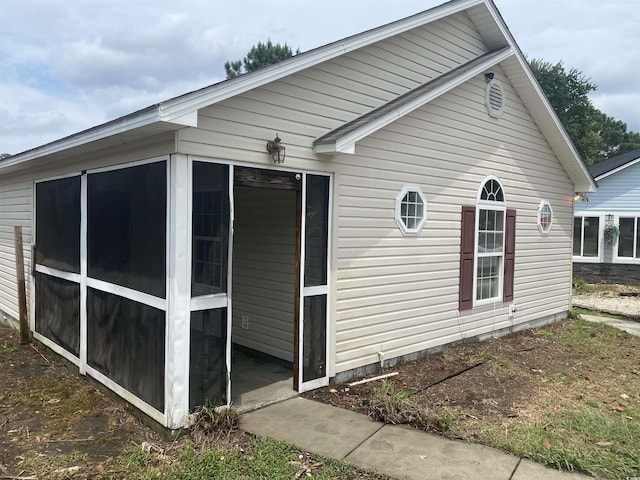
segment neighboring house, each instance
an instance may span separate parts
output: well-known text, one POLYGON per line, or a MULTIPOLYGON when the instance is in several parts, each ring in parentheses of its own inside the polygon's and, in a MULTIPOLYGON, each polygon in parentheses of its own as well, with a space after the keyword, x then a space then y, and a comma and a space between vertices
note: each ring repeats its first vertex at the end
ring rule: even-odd
POLYGON ((582 277, 589 282, 622 283, 631 283, 640 284, 640 233, 638 222, 640 218, 640 148, 589 166, 589 170, 598 184, 598 191, 576 200, 575 207, 574 230, 574 275, 582 277), (613 242, 605 240, 605 231, 608 226, 614 226, 619 228, 619 238, 613 242))
POLYGON ((29 278, 30 320, 34 336, 167 428, 185 426, 189 411, 203 402, 231 403, 244 374, 230 367, 237 347, 283 361, 291 374, 288 391, 302 391, 343 380, 462 339, 481 338, 564 318, 571 305, 573 192, 592 192, 596 186, 541 90, 496 7, 490 0, 455 0, 441 6, 313 50, 262 69, 155 105, 102 125, 0 161, 1 308, 8 316, 17 316, 12 226, 21 224, 25 232, 25 256, 34 274, 29 278))

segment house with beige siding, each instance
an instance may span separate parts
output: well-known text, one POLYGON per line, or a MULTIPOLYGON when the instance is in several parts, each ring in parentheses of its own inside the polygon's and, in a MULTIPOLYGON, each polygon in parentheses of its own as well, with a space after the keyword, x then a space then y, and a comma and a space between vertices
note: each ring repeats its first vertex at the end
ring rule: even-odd
POLYGON ((438 7, 298 55, 265 68, 184 95, 0 161, 0 308, 6 317, 18 317, 12 227, 23 226, 30 324, 34 337, 168 429, 187 425, 190 411, 206 402, 251 406, 283 396, 343 381, 462 339, 481 338, 564 318, 571 305, 573 192, 592 192, 595 184, 530 71, 526 61, 491 0, 455 0, 438 7))

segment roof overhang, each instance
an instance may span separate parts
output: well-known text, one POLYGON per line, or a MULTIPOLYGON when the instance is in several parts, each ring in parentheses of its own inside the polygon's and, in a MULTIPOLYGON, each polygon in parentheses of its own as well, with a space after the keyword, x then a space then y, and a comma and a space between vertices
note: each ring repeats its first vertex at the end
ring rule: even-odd
MULTIPOLYGON (((164 132, 197 126, 199 110, 266 84, 371 44, 460 12, 465 12, 474 24, 490 51, 497 51, 506 47, 510 47, 510 53, 500 60, 493 58, 488 63, 499 64, 504 69, 554 151, 574 182, 576 190, 586 192, 594 191, 597 186, 575 149, 534 77, 525 59, 506 26, 492 0, 453 0, 444 4, 420 13, 295 56, 251 73, 239 76, 166 101, 112 121, 5 159, 0 162, 0 173, 25 168, 33 161, 54 161, 67 152, 80 150, 84 153, 112 144, 121 144, 123 140, 144 138, 164 132)), ((455 82, 463 81, 468 75, 461 75, 440 89, 438 93, 426 94, 416 101, 425 103, 446 91, 450 90, 455 82)), ((353 142, 347 139, 344 145, 336 145, 335 151, 351 151, 353 142)), ((404 110, 398 110, 394 115, 403 115, 404 110)), ((372 124, 371 129, 380 128, 372 124)))
POLYGON ((347 123, 317 139, 314 143, 314 153, 345 153, 354 154, 356 143, 400 118, 406 115, 482 73, 514 54, 512 47, 506 47, 494 52, 488 52, 424 84, 356 119, 347 123))
POLYGON ((619 172, 640 162, 640 158, 637 158, 617 168, 613 169, 595 177, 595 181, 599 181, 611 175, 615 174, 619 172))

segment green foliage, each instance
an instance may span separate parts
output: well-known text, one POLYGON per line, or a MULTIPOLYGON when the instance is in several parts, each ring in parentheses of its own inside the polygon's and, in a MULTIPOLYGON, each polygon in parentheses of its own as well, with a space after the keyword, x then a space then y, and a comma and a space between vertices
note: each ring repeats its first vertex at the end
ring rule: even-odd
POLYGON ((609 245, 614 245, 619 237, 620 233, 619 229, 617 225, 606 225, 604 228, 604 236, 605 242, 609 245))
POLYGON ((413 393, 407 390, 397 388, 394 383, 383 380, 380 387, 373 390, 368 414, 372 420, 394 425, 403 424, 408 424, 420 429, 441 432, 446 432, 455 424, 455 417, 449 410, 443 409, 439 412, 420 407, 412 398, 413 393))
POLYGON ((578 276, 574 276, 572 279, 572 287, 574 291, 575 294, 585 293, 586 292, 587 284, 583 277, 578 276))
POLYGON ((568 134, 584 161, 589 165, 640 147, 640 133, 628 132, 626 124, 605 114, 594 107, 588 95, 597 89, 597 85, 575 68, 567 71, 561 61, 555 64, 538 59, 532 59, 529 63, 534 74, 568 134))
POLYGON ((0 155, 0 159, 3 159, 11 156, 11 154, 7 153, 1 153, 0 155))
POLYGON ((637 443, 640 433, 640 424, 628 416, 596 411, 589 409, 563 411, 559 414, 549 414, 548 421, 542 426, 537 425, 521 427, 507 433, 501 430, 494 431, 493 445, 520 456, 524 456, 553 467, 568 470, 581 470, 597 476, 620 479, 627 478, 638 474, 638 467, 640 459, 637 443))
POLYGON ((175 459, 169 461, 161 455, 143 451, 140 447, 135 447, 119 456, 116 460, 119 470, 117 476, 105 475, 96 477, 101 480, 116 478, 125 478, 133 480, 154 480, 159 479, 176 480, 245 479, 279 479, 286 480, 311 477, 320 480, 349 480, 353 479, 378 480, 388 479, 388 477, 356 468, 340 461, 324 458, 300 451, 288 443, 267 438, 256 438, 244 449, 219 446, 206 449, 197 449, 191 442, 181 446, 175 459))
MULTIPOLYGON (((260 42, 253 46, 242 60, 232 61, 225 62, 224 67, 227 75, 227 79, 235 77, 244 73, 247 73, 272 64, 290 57, 294 54, 292 50, 287 44, 281 45, 278 43, 274 44, 270 39, 265 43, 260 42)), ((295 54, 299 54, 301 50, 297 49, 295 54)))

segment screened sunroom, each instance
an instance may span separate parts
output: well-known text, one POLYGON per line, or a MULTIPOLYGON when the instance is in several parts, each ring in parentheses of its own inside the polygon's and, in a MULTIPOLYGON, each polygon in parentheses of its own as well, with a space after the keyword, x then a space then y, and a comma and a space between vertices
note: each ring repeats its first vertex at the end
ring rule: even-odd
POLYGON ((259 403, 328 383, 327 360, 327 307, 328 303, 330 176, 297 171, 257 169, 178 154, 35 181, 34 312, 34 336, 70 361, 167 428, 179 428, 188 422, 188 413, 203 404, 221 405, 259 403))

